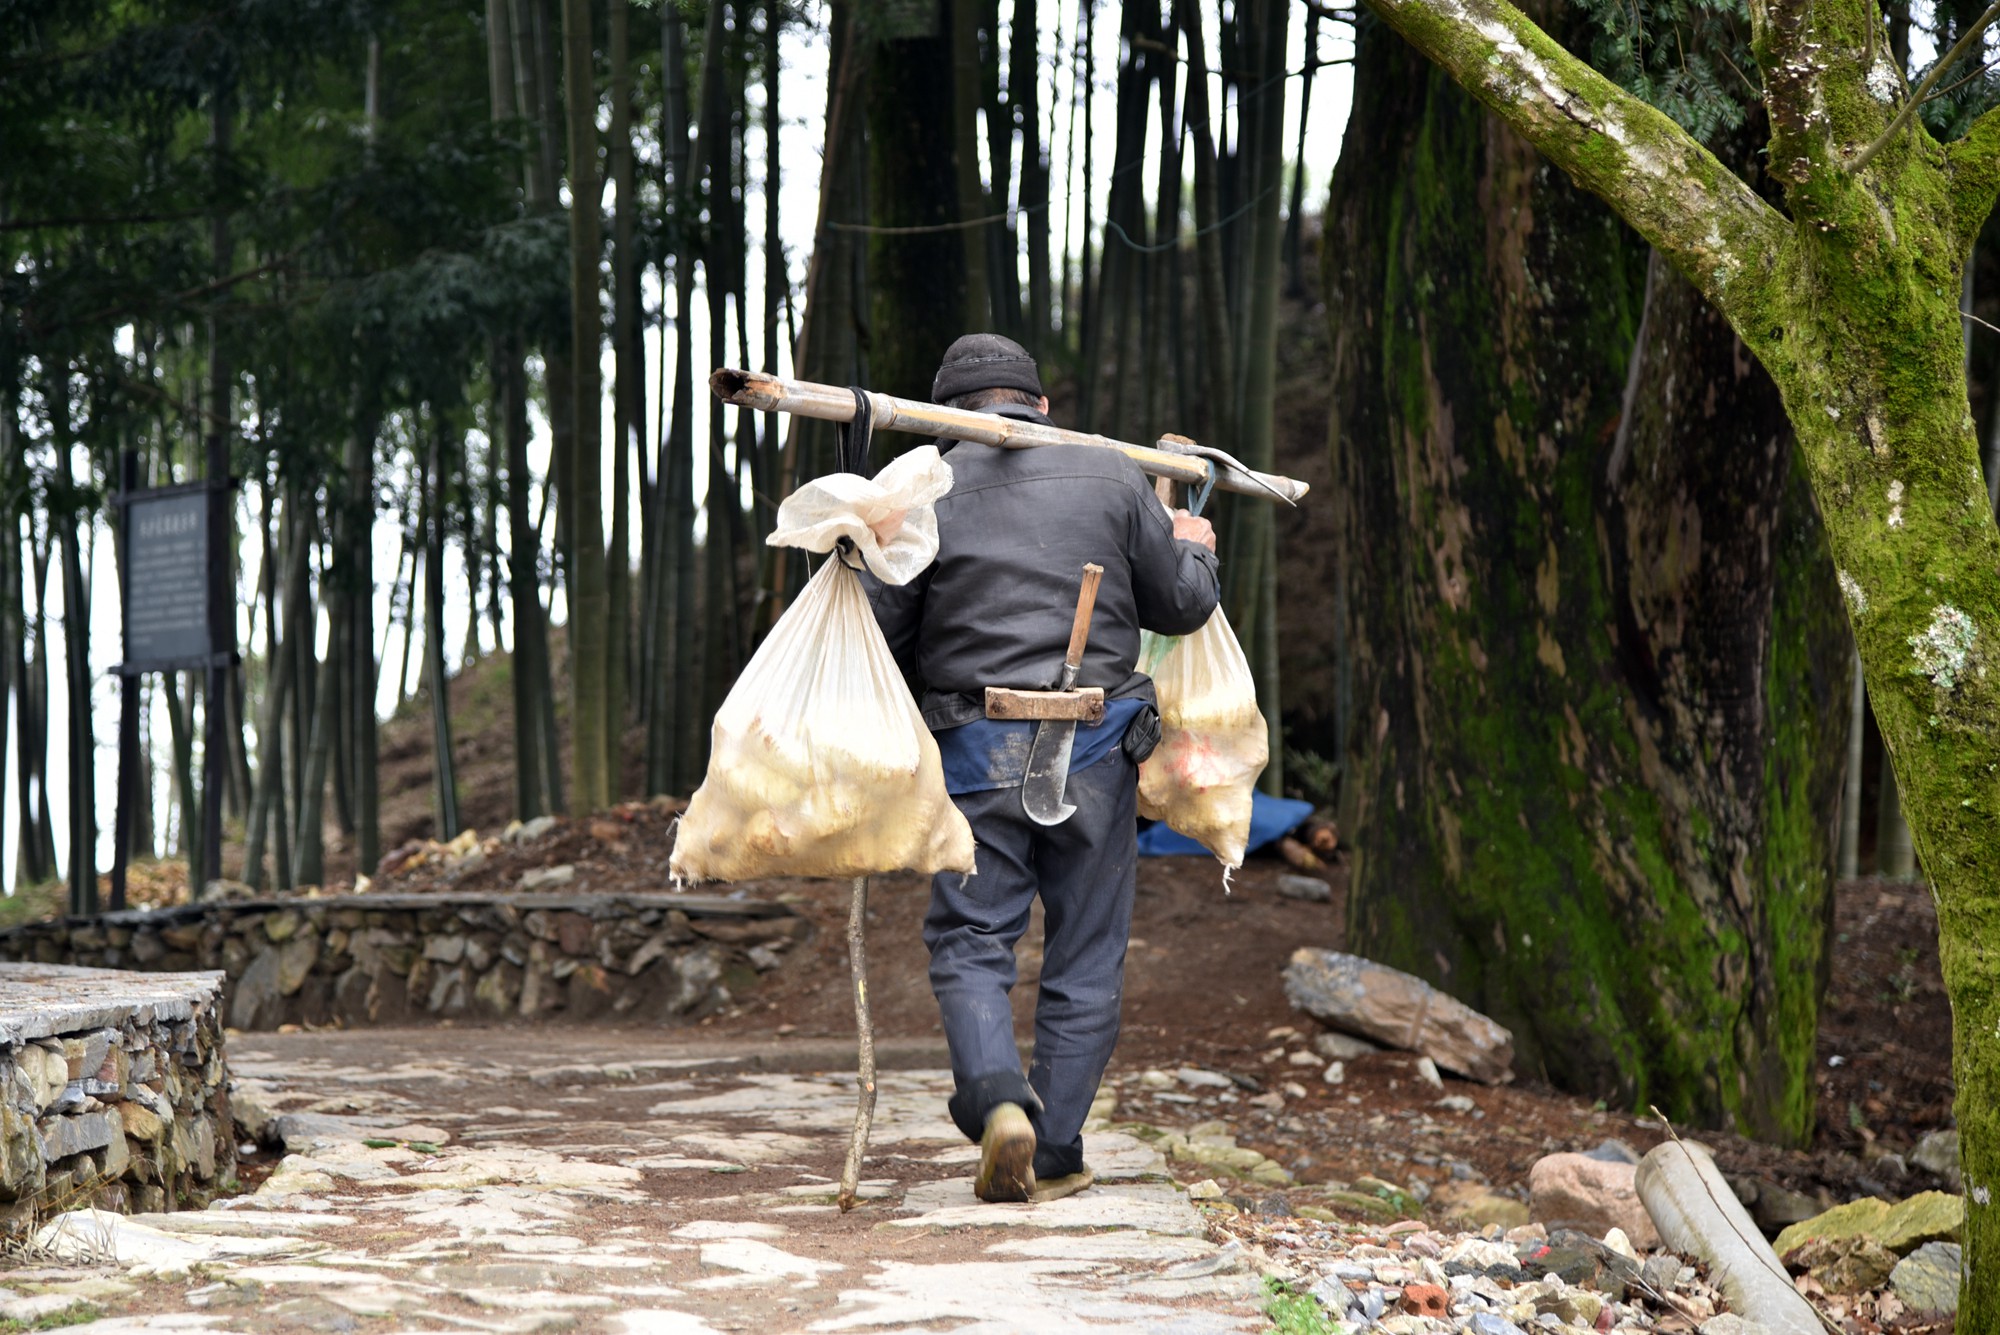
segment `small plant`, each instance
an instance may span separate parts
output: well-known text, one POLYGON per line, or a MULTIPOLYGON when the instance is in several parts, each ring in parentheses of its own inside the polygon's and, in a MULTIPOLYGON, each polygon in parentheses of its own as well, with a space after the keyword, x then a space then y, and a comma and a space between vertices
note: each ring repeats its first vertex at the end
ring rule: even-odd
POLYGON ((1268 1295, 1263 1313, 1272 1323, 1272 1329, 1280 1335, 1341 1335, 1345 1327, 1331 1319, 1316 1298, 1283 1281, 1267 1277, 1265 1284, 1268 1295))
POLYGON ((1322 807, 1332 805, 1337 794, 1341 763, 1338 759, 1329 759, 1311 750, 1287 746, 1285 750, 1286 778, 1298 794, 1322 807))
POLYGON ((104 1314, 100 1308, 88 1302, 80 1302, 71 1306, 28 1322, 9 1320, 0 1322, 0 1335, 10 1335, 14 1332, 41 1331, 86 1324, 101 1319, 104 1314))

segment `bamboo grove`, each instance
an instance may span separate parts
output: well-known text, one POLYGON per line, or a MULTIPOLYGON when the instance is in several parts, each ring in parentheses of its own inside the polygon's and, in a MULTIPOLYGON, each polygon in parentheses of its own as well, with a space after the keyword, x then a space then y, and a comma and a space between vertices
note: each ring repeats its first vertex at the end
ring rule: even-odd
MULTIPOLYGON (((359 0, 147 0, 114 6, 38 0, 0 14, 0 577, 0 686, 12 699, 16 870, 23 884, 67 872, 77 904, 93 902, 103 815, 92 707, 51 710, 52 678, 71 702, 93 701, 115 644, 92 646, 91 600, 117 598, 113 496, 128 451, 144 487, 199 481, 213 441, 236 479, 239 664, 213 700, 201 672, 154 677, 146 687, 147 756, 165 782, 141 785, 132 852, 189 857, 191 878, 289 889, 371 869, 385 850, 378 782, 383 711, 407 705, 427 712, 435 756, 434 837, 449 840, 462 826, 448 677, 453 664, 509 655, 515 815, 585 810, 698 782, 712 710, 806 571, 763 545, 778 498, 832 463, 832 431, 700 403, 707 367, 733 362, 924 396, 939 348, 970 327, 1010 332, 1080 391, 1060 408, 1078 426, 1132 438, 1181 430, 1270 468, 1278 293, 1301 282, 1304 114, 1286 118, 1287 84, 1304 96, 1350 13, 1246 0, 1205 15, 1189 0, 1130 0, 1110 24, 1091 0, 945 0, 945 4, 518 0, 439 6, 359 0), (203 867, 192 831, 206 773, 221 785, 230 836, 221 867, 203 867), (819 184, 809 246, 789 245, 780 198, 791 175, 819 184), (805 105, 784 52, 791 39, 827 66, 823 101, 805 105), (785 157, 786 120, 824 127, 816 160, 785 157), (1307 60, 1285 64, 1302 24, 1307 60)), ((1227 514, 1229 601, 1277 723, 1276 546, 1268 505, 1227 514)))

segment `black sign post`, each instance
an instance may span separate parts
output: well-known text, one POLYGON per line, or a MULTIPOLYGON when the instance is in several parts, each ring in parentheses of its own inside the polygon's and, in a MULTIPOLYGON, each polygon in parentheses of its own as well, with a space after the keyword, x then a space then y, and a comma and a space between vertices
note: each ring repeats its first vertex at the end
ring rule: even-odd
MULTIPOLYGON (((222 707, 228 669, 236 663, 229 547, 231 481, 221 436, 208 437, 207 480, 163 488, 139 489, 137 454, 123 452, 118 496, 124 564, 121 593, 124 660, 114 670, 121 678, 118 787, 110 909, 125 909, 127 866, 138 801, 140 678, 144 673, 207 669, 205 745, 200 844, 204 877, 219 876, 221 839, 222 707)), ((95 903, 71 904, 72 913, 95 912, 95 903)))

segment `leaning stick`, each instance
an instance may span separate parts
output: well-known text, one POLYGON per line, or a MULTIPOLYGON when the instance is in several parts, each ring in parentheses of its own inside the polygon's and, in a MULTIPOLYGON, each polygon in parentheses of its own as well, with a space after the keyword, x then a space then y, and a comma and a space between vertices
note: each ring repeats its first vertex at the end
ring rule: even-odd
MULTIPOLYGON (((1010 448, 1065 444, 1115 449, 1133 460, 1145 474, 1199 486, 1208 480, 1213 465, 1216 489, 1296 503, 1310 490, 1305 482, 1253 470, 1223 451, 1178 437, 1164 437, 1154 446, 1138 445, 1039 423, 920 402, 865 390, 869 397, 875 430, 894 430, 1010 448)), ((855 411, 854 393, 846 388, 723 367, 710 375, 711 390, 726 403, 759 412, 780 412, 837 422, 852 422, 855 411)))
POLYGON ((867 1147, 876 1099, 874 1036, 867 992, 867 963, 865 941, 865 922, 869 880, 867 876, 854 878, 847 934, 859 1049, 858 1096, 856 1113, 843 1168, 837 1204, 843 1214, 857 1205, 860 1171, 867 1147))

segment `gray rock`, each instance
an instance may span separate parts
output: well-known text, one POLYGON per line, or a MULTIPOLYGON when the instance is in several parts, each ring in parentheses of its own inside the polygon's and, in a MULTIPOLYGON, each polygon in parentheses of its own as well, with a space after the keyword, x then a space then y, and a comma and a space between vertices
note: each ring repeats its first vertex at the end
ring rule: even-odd
POLYGON ((1643 1264, 1641 1278, 1645 1284, 1661 1295, 1671 1295, 1674 1291, 1682 1263, 1679 1257, 1670 1253, 1661 1253, 1649 1257, 1643 1264))
POLYGON ((283 943, 278 950, 277 977, 276 981, 279 994, 283 996, 293 995, 300 989, 318 957, 320 942, 316 933, 309 930, 283 943))
POLYGON ((431 936, 423 945, 423 954, 425 958, 441 963, 456 965, 466 954, 467 941, 465 937, 458 935, 431 936))
POLYGON ((1755 1182, 1756 1194, 1751 1210, 1755 1222, 1767 1233, 1779 1232, 1792 1225, 1814 1217, 1821 1212, 1820 1203, 1813 1198, 1766 1180, 1755 1182))
POLYGON ((129 1144, 121 1126, 110 1138, 103 1152, 102 1175, 109 1180, 116 1180, 124 1175, 130 1161, 129 1144))
POLYGON ((64 1039, 64 1044, 68 1062, 68 1080, 73 1082, 97 1076, 104 1064, 111 1047, 118 1037, 116 1030, 100 1029, 79 1038, 64 1039))
POLYGON ((1387 1296, 1381 1288, 1372 1287, 1352 1296, 1349 1310, 1354 1319, 1365 1325, 1371 1324, 1381 1317, 1387 1306, 1387 1296))
POLYGON ((1329 1277, 1322 1277, 1309 1289, 1309 1295, 1337 1317, 1344 1316, 1347 1310, 1350 1293, 1346 1286, 1329 1277))
POLYGON ((1953 1313, 1957 1311, 1963 1272, 1962 1249, 1958 1243, 1930 1242, 1919 1248, 1897 1264, 1890 1277, 1891 1289, 1913 1311, 1929 1313, 1953 1313))
POLYGON ((279 998, 279 951, 275 946, 260 951, 234 984, 228 1022, 235 1028, 246 1030, 256 1029, 259 1016, 268 1011, 274 1012, 279 998))
POLYGON ((10 1104, 0 1102, 0 1195, 12 1199, 27 1199, 40 1189, 44 1181, 45 1167, 41 1141, 31 1120, 10 1104))
POLYGON ((1283 873, 1278 876, 1276 884, 1277 892, 1281 897, 1308 902, 1325 903, 1331 901, 1332 893, 1330 885, 1320 878, 1290 873, 1283 873))
POLYGON ((25 1079, 28 1095, 33 1099, 37 1111, 46 1110, 61 1097, 68 1083, 68 1063, 62 1053, 50 1050, 38 1044, 25 1044, 15 1053, 16 1068, 25 1079))
POLYGON ((1767 1329, 1763 1324, 1751 1321, 1734 1313, 1724 1313, 1710 1318, 1699 1326, 1699 1335, 1767 1335, 1767 1329))
POLYGON ((665 957, 675 943, 671 931, 662 931, 655 934, 634 952, 626 967, 626 973, 636 976, 649 965, 665 957))
POLYGON ((674 1013, 681 1013, 694 1009, 707 997, 709 991, 722 977, 722 963, 719 950, 710 944, 680 955, 672 964, 679 983, 669 1006, 674 1013))
POLYGON ((1954 1190, 1962 1190, 1962 1173, 1960 1155, 1960 1134, 1956 1128, 1935 1130, 1927 1133, 1920 1139, 1909 1157, 1910 1162, 1946 1180, 1954 1190))
POLYGON ((1335 1031, 1326 1031, 1315 1035, 1312 1040, 1313 1050, 1321 1056, 1334 1061, 1348 1061, 1370 1053, 1382 1051, 1380 1046, 1366 1039, 1335 1031))
POLYGON ((1466 1327, 1474 1335, 1523 1335, 1519 1327, 1496 1313, 1483 1311, 1472 1314, 1466 1327))
POLYGON ((1293 1005, 1334 1027, 1430 1057, 1437 1065, 1474 1079, 1496 1084, 1512 1079, 1513 1040, 1510 1031, 1413 975, 1352 955, 1304 946, 1293 954, 1284 974, 1287 996, 1293 1005))
POLYGON ((67 1116, 52 1116, 44 1119, 39 1126, 42 1142, 42 1153, 46 1162, 53 1163, 69 1156, 107 1147, 115 1134, 122 1137, 123 1127, 116 1115, 108 1110, 67 1116))
POLYGON ((1587 1153, 1586 1157, 1610 1163, 1624 1163, 1636 1166, 1640 1161, 1640 1156, 1634 1148, 1621 1140, 1607 1139, 1595 1149, 1587 1153))
POLYGON ((511 842, 518 844, 525 844, 537 841, 555 829, 560 823, 559 818, 550 815, 536 817, 521 824, 510 831, 505 837, 511 842))
POLYGON ((567 885, 574 881, 576 870, 573 864, 560 864, 552 867, 531 869, 521 876, 517 888, 524 893, 567 885))

